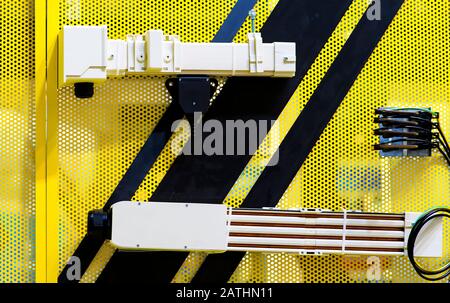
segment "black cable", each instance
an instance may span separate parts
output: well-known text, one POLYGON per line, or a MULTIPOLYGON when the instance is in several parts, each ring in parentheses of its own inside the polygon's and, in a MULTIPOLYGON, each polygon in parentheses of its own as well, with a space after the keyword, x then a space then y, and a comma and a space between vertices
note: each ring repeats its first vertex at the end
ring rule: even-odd
POLYGON ((402 139, 397 139, 389 141, 384 142, 383 144, 393 143, 404 142, 406 141, 407 143, 411 142, 414 143, 431 144, 431 141, 429 140, 414 138, 400 138, 402 139))
POLYGON ((397 137, 414 138, 431 138, 432 134, 430 130, 425 131, 421 131, 417 130, 404 128, 400 129, 394 128, 380 128, 374 130, 374 134, 380 136, 384 138, 393 138, 397 137))
POLYGON ((450 167, 450 158, 448 154, 444 152, 440 146, 441 145, 437 145, 438 150, 439 150, 444 157, 447 162, 449 165, 450 167))
POLYGON ((431 116, 430 118, 426 118, 413 116, 409 116, 409 120, 410 119, 414 121, 422 122, 427 125, 431 123, 431 116))
POLYGON ((446 138, 440 126, 440 124, 439 119, 438 122, 434 125, 436 125, 436 129, 437 129, 440 135, 441 135, 444 142, 444 145, 448 151, 450 151, 450 147, 446 138))
POLYGON ((400 108, 398 109, 392 109, 394 110, 388 109, 377 109, 375 110, 375 114, 380 115, 387 117, 392 116, 403 116, 410 117, 412 116, 417 117, 421 117, 432 118, 432 113, 431 113, 427 111, 416 109, 418 110, 404 110, 400 108))
POLYGON ((434 147, 431 140, 418 139, 414 138, 401 138, 403 139, 398 139, 390 141, 385 142, 380 144, 375 144, 374 146, 375 150, 380 150, 411 149, 430 149, 434 147), (406 142, 406 144, 392 144, 395 143, 400 143, 401 141, 401 143, 406 142))
MULTIPOLYGON (((401 128, 404 126, 425 126, 424 123, 423 122, 407 120, 401 120, 393 118, 390 118, 378 117, 374 119, 374 122, 377 123, 381 124, 386 127, 386 126, 390 126, 394 125, 395 126, 399 126, 396 128, 401 128)), ((431 127, 431 122, 429 124, 431 127)), ((428 126, 428 122, 427 124, 426 126, 428 126)))
POLYGON ((418 275, 427 280, 431 281, 435 281, 443 279, 450 275, 450 261, 445 265, 439 269, 431 270, 426 269, 419 265, 415 259, 414 252, 415 243, 418 236, 425 224, 434 219, 441 217, 445 217, 450 218, 450 209, 441 207, 440 208, 436 208, 424 213, 423 215, 419 217, 413 225, 408 239, 407 248, 408 257, 413 267, 418 274, 418 275))
POLYGON ((387 152, 397 150, 422 150, 426 149, 427 150, 431 149, 435 147, 435 145, 425 144, 404 145, 402 145, 404 144, 376 144, 378 145, 374 145, 374 150, 381 150, 385 152, 387 152))
POLYGON ((447 156, 450 156, 450 149, 446 147, 445 143, 444 142, 440 136, 437 136, 438 141, 438 145, 441 144, 444 149, 445 153, 446 151, 447 156))
MULTIPOLYGON (((437 281, 450 276, 450 262, 437 269, 430 270, 423 267, 415 260, 414 251, 416 241, 418 236, 425 225, 429 222, 437 218, 450 218, 450 208, 440 207, 426 212, 419 217, 413 225, 408 238, 407 247, 407 251, 408 257, 413 267, 420 277, 430 281, 437 281)), ((405 138, 395 140, 385 143, 406 142, 417 142, 418 147, 424 143, 429 143, 431 147, 437 148, 444 157, 450 167, 450 147, 446 138, 441 128, 438 114, 431 117, 436 118, 437 122, 433 123, 430 119, 430 126, 437 129, 439 133, 433 133, 429 140, 415 139, 406 137, 417 136, 414 132, 408 132, 405 138)), ((375 121, 384 125, 389 124, 397 126, 404 125, 404 126, 416 124, 415 128, 421 128, 426 119, 419 117, 409 117, 409 121, 405 122, 395 119, 399 116, 397 111, 379 111, 379 114, 385 114, 389 118, 376 118, 375 121)), ((389 128, 382 128, 375 130, 375 134, 382 135, 400 135, 402 134, 393 130, 394 126, 389 128)), ((396 148, 394 144, 377 144, 374 148, 388 147, 392 149, 396 148)), ((406 146, 398 145, 398 148, 406 146)), ((400 116, 407 115, 406 112, 400 116)))
POLYGON ((439 136, 438 138, 439 144, 442 145, 443 149, 444 147, 444 150, 449 158, 450 158, 450 149, 448 147, 447 148, 445 144, 439 136))

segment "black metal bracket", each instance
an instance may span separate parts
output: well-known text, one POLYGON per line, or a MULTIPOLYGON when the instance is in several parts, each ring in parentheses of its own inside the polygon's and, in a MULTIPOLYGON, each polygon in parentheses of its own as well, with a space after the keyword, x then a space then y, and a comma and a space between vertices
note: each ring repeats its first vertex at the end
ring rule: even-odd
POLYGON ((81 99, 92 98, 94 94, 94 83, 88 82, 84 82, 80 83, 75 83, 74 86, 74 92, 76 97, 81 99))
POLYGON ((198 112, 202 113, 206 112, 210 104, 210 100, 216 91, 218 86, 218 82, 216 79, 205 76, 183 76, 175 78, 169 78, 166 82, 166 87, 173 99, 173 102, 178 102, 181 108, 186 115, 190 115, 198 112))

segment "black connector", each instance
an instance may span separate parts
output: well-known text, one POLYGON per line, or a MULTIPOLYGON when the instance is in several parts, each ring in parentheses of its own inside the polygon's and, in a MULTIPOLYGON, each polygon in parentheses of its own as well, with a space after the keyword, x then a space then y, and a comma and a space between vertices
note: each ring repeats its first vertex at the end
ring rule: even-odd
POLYGON ((93 210, 88 213, 88 234, 91 236, 104 239, 111 239, 112 217, 112 210, 108 211, 98 210, 93 210))
POLYGON ((75 96, 78 98, 80 98, 84 99, 93 97, 94 93, 94 83, 88 82, 84 82, 80 83, 76 83, 74 84, 74 88, 75 96))

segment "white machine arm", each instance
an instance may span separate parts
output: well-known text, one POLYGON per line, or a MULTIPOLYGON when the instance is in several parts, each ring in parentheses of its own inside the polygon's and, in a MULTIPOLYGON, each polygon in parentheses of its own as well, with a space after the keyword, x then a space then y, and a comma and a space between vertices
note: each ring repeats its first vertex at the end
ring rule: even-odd
POLYGON ((126 40, 107 40, 107 26, 64 26, 59 37, 59 86, 77 83, 91 82, 96 83, 105 81, 108 76, 121 77, 128 74, 173 75, 181 74, 186 75, 256 76, 283 77, 294 77, 296 68, 296 43, 283 42, 263 43, 260 33, 248 33, 248 43, 183 43, 174 35, 164 35, 161 30, 149 30, 143 35, 128 35, 126 40))
MULTIPOLYGON (((229 208, 225 205, 178 203, 146 203, 123 201, 115 204, 108 215, 108 238, 113 245, 123 250, 164 250, 221 252, 226 251, 244 251, 277 252, 308 254, 347 254, 370 255, 405 255, 410 228, 420 213, 388 214, 353 212, 336 212, 316 210, 242 209, 229 208)), ((414 250, 417 257, 442 257, 442 220, 434 220, 426 225, 417 238, 414 250)))

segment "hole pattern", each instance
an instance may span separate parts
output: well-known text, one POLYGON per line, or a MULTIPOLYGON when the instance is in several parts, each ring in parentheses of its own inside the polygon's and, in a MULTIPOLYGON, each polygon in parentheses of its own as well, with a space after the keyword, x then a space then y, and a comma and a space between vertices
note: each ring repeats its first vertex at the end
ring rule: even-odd
MULTIPOLYGON (((58 89, 58 134, 58 165, 59 227, 58 234, 59 248, 58 269, 62 268, 86 232, 86 220, 88 211, 102 207, 171 101, 164 84, 166 77, 130 77, 120 80, 109 80, 106 84, 96 86, 94 98, 87 100, 75 99, 72 87, 58 89)), ((128 33, 143 33, 149 29, 161 29, 167 34, 178 34, 183 42, 210 42, 237 1, 154 1, 132 0, 123 1, 71 0, 60 0, 59 5, 59 27, 66 25, 108 25, 108 38, 115 39, 124 39, 128 33)), ((189 135, 181 128, 163 151, 133 198, 133 200, 147 201, 175 158, 172 146, 182 147, 189 135)), ((83 278, 83 282, 93 282, 113 252, 112 247, 104 247, 83 278)), ((256 8, 257 12, 256 29, 260 28, 264 22, 271 4, 267 0, 257 2, 256 8)), ((235 42, 245 42, 250 28, 248 19, 235 38, 235 42)), ((219 90, 226 80, 222 77, 219 81, 219 90)))
MULTIPOLYGON (((449 169, 442 158, 436 153, 430 158, 402 158, 382 159, 370 147, 377 140, 373 135, 373 109, 382 106, 429 106, 441 113, 444 130, 450 132, 446 98, 448 94, 448 72, 446 54, 448 47, 450 2, 443 0, 430 3, 407 0, 301 169, 279 203, 280 208, 300 207, 339 210, 343 208, 387 212, 422 211, 434 205, 448 204, 448 187, 449 169)), ((85 220, 88 211, 102 206, 170 102, 170 98, 166 92, 163 78, 130 77, 122 80, 110 80, 105 84, 97 87, 95 98, 88 100, 75 100, 71 87, 58 90, 59 127, 58 132, 59 162, 59 269, 74 250, 86 231, 85 220)), ((177 34, 185 41, 210 41, 222 23, 235 1, 153 1, 131 0, 125 1, 61 0, 59 8, 59 25, 72 24, 108 24, 110 38, 124 38, 127 33, 142 33, 151 28, 160 28, 169 34, 177 34)), ((286 254, 270 254, 248 253, 229 282, 421 282, 405 257, 295 256, 286 254), (373 275, 375 268, 380 275, 373 275)), ((367 0, 355 0, 353 4, 290 101, 279 120, 279 130, 268 137, 236 183, 224 202, 231 206, 239 206, 263 169, 275 147, 280 143, 349 36, 367 6, 367 0)), ((146 201, 175 158, 167 147, 133 199, 146 201)), ((205 254, 191 254, 175 277, 173 282, 189 282, 204 259, 205 254)), ((89 272, 82 279, 93 282, 112 252, 111 248, 103 248, 89 272)), ((258 1, 257 30, 277 1, 258 1)), ((444 239, 444 258, 448 257, 450 233, 446 223, 444 239)), ((234 41, 245 41, 249 26, 248 19, 234 41)), ((430 266, 438 266, 443 260, 424 260, 430 266)), ((187 137, 182 134, 179 144, 183 144, 187 137)))
POLYGON ((34 28, 33 1, 22 0, 10 2, 2 1, 0 5, 0 26, 1 30, 0 57, 0 180, 0 282, 33 282, 35 278, 34 222, 35 218, 35 173, 34 158, 35 136, 35 114, 34 103, 35 99, 34 84, 34 28))
MULTIPOLYGON (((441 114, 444 132, 449 134, 448 103, 449 76, 446 55, 449 44, 449 21, 446 17, 450 11, 450 4, 446 1, 439 1, 433 4, 421 1, 406 0, 404 4, 318 142, 279 203, 279 208, 305 207, 336 210, 347 209, 358 209, 366 211, 385 212, 424 211, 436 205, 449 205, 449 168, 438 152, 427 158, 382 158, 370 148, 377 140, 373 135, 374 108, 385 106, 425 107, 430 106, 441 114)), ((300 268, 295 268, 289 260, 293 256, 279 255, 280 268, 274 269, 278 281, 297 282, 294 278, 285 279, 284 273, 292 270, 300 272, 304 282, 425 282, 414 271, 406 257, 296 256, 300 268), (379 276, 373 274, 374 268, 379 268, 379 276)), ((266 281, 265 271, 268 263, 255 271, 254 254, 247 254, 243 261, 232 277, 230 282, 249 281, 266 281)), ((443 259, 422 259, 421 263, 430 268, 439 268, 450 258, 450 225, 447 221, 444 225, 443 259)))

